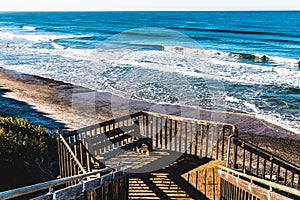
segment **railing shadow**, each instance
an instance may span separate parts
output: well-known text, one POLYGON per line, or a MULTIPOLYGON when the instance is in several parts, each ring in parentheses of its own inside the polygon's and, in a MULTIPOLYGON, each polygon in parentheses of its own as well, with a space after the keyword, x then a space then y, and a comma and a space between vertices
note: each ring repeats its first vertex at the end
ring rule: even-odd
MULTIPOLYGON (((178 199, 182 198, 197 199, 208 199, 205 194, 204 194, 192 185, 186 180, 181 176, 184 174, 194 169, 211 161, 211 159, 207 158, 202 158, 192 155, 184 154, 172 163, 162 169, 151 172, 145 173, 141 173, 131 174, 131 178, 137 178, 140 180, 160 199, 169 199, 174 198, 178 199)), ((143 193, 142 191, 139 192, 143 193)))

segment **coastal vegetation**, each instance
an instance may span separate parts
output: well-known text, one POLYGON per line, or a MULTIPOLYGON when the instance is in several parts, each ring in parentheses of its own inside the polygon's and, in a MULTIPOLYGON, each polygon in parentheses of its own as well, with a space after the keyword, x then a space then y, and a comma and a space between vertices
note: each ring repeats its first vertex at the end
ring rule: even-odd
POLYGON ((40 126, 31 125, 27 120, 9 117, 5 118, 0 116, 0 178, 1 176, 0 187, 1 191, 52 179, 56 177, 58 172, 58 168, 56 146, 56 140, 54 139, 40 126))

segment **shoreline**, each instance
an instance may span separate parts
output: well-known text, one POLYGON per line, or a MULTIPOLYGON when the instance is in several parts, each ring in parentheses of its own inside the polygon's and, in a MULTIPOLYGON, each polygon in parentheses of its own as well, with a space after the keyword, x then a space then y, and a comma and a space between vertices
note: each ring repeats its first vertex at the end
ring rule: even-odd
MULTIPOLYGON (((76 129, 125 115, 142 110, 154 112, 161 112, 166 114, 181 115, 197 119, 219 121, 236 125, 241 137, 283 157, 290 161, 300 165, 300 135, 284 129, 276 125, 255 117, 249 114, 237 113, 220 113, 199 108, 198 109, 176 105, 161 104, 146 102, 138 100, 126 99, 112 94, 108 92, 96 92, 82 87, 78 87, 71 84, 31 75, 19 74, 0 69, 0 90, 3 98, 15 99, 19 102, 24 102, 35 111, 40 112, 41 116, 45 116, 52 119, 54 123, 59 123, 62 128, 76 129)), ((10 113, 8 111, 7 115, 14 115, 14 112, 10 113)), ((5 105, 9 107, 14 105, 5 105)))
POLYGON ((192 106, 183 106, 175 104, 149 102, 137 99, 127 99, 113 94, 109 92, 101 91, 95 91, 79 86, 64 82, 32 75, 22 74, 0 68, 0 90, 9 90, 9 92, 3 96, 25 102, 32 106, 36 109, 48 115, 61 122, 65 123, 68 128, 72 129, 76 129, 96 123, 112 119, 112 117, 118 117, 143 110, 148 111, 164 112, 164 114, 177 115, 204 120, 216 121, 218 120, 225 123, 230 123, 236 125, 238 129, 241 133, 248 133, 256 135, 262 135, 277 138, 284 138, 296 140, 300 140, 300 135, 279 125, 268 121, 253 114, 245 113, 222 111, 209 110, 204 108, 192 106), (88 125, 79 126, 84 123, 76 124, 76 117, 84 117, 88 119, 82 121, 88 125), (84 107, 86 112, 90 112, 91 109, 88 106, 92 107, 92 113, 76 112, 81 108, 77 108, 79 102, 84 107), (89 118, 87 114, 91 115, 89 118), (96 118, 92 120, 91 117, 96 118))

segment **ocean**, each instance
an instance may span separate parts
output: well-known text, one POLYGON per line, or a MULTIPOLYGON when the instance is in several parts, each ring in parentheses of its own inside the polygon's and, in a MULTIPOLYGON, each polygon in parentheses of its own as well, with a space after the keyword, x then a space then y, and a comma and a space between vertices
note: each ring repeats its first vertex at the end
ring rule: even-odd
POLYGON ((70 83, 102 91, 108 91, 118 95, 130 98, 160 103, 177 104, 221 111, 247 113, 283 127, 296 133, 300 133, 300 11, 260 11, 230 12, 225 12, 4 12, 0 13, 0 67, 16 72, 39 76, 70 83))

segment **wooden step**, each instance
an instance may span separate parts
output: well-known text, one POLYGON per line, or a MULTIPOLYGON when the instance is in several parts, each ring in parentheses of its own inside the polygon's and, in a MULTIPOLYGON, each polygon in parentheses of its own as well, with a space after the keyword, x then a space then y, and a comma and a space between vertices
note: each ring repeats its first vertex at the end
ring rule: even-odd
MULTIPOLYGON (((169 173, 151 173, 150 176, 149 181, 150 181, 158 188, 170 199, 191 199, 188 194, 175 183, 170 179, 168 177, 169 173)), ((130 178, 129 181, 129 199, 160 199, 155 192, 151 190, 149 186, 140 179, 138 178, 130 178)))

